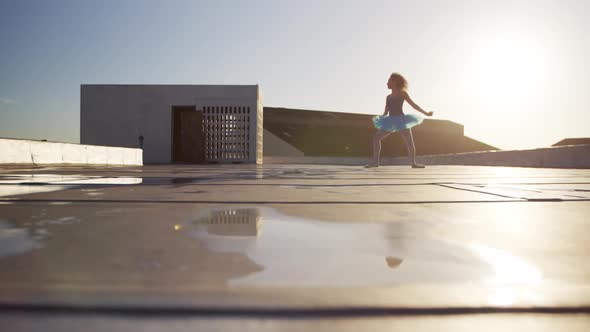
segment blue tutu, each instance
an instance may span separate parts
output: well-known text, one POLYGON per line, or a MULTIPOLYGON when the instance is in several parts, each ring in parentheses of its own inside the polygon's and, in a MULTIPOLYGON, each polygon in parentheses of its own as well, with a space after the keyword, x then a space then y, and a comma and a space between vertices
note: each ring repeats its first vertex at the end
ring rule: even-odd
POLYGON ((406 114, 402 115, 375 116, 372 118, 375 128, 381 130, 393 132, 402 130, 410 128, 422 123, 423 119, 421 116, 413 114, 406 114))

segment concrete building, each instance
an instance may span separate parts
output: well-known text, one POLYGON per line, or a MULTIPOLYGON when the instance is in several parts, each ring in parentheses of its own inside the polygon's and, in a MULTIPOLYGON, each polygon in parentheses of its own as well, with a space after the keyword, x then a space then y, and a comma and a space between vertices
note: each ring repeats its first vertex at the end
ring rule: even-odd
MULTIPOLYGON (((372 115, 267 107, 263 107, 259 86, 183 85, 81 85, 80 144, 143 149, 143 163, 148 164, 195 163, 262 163, 264 157, 368 157, 372 152, 371 140, 375 131, 371 119, 372 115)), ((419 155, 445 154, 492 150, 497 148, 464 136, 463 125, 449 121, 428 119, 413 131, 419 155)), ((407 155, 406 148, 398 134, 383 141, 382 155, 392 157, 407 155)))
POLYGON ((149 164, 216 162, 262 163, 263 149, 263 110, 260 90, 257 85, 244 86, 206 85, 91 85, 81 85, 80 128, 80 144, 135 148, 142 147, 144 163, 149 164))

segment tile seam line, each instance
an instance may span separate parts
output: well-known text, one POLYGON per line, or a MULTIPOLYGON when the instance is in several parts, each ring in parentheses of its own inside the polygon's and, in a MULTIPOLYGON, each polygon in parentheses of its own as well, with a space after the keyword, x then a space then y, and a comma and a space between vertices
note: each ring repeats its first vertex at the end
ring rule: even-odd
MULTIPOLYGON (((308 187, 312 188, 319 187, 332 187, 336 188, 343 187, 378 187, 401 186, 433 186, 431 185, 441 186, 453 189, 472 191, 464 188, 451 187, 456 184, 470 186, 479 186, 483 184, 441 182, 425 183, 395 183, 373 184, 344 184, 340 185, 318 184, 281 183, 257 184, 259 183, 159 183, 118 184, 109 184, 65 183, 58 182, 42 183, 38 183, 0 183, 0 187, 4 186, 8 187, 13 186, 45 186, 49 187, 54 186, 76 186, 88 188, 94 187, 99 188, 130 186, 144 186, 148 187, 153 186, 237 186, 289 186, 308 187)), ((540 189, 547 191, 562 191, 585 192, 590 192, 590 190, 570 189, 540 189)), ((526 191, 539 192, 539 191, 527 189, 520 189, 526 191)), ((512 197, 510 196, 504 196, 497 194, 491 194, 503 197, 512 197)), ((487 193, 482 191, 474 191, 481 193, 487 193)))
MULTIPOLYGON (((223 183, 205 182, 201 183, 197 182, 193 183, 148 183, 126 184, 77 183, 57 182, 33 182, 25 183, 0 183, 0 186, 61 186, 65 185, 72 186, 95 187, 110 187, 133 186, 293 186, 316 187, 365 187, 388 186, 420 186, 433 185, 449 187, 453 185, 460 185, 475 186, 488 185, 488 183, 470 183, 448 182, 434 182, 412 183, 394 183, 372 184, 352 184, 330 185, 299 183, 223 183)), ((499 183, 502 185, 546 185, 561 184, 565 185, 582 184, 590 184, 590 183, 499 183)), ((551 189, 543 189, 549 191, 571 191, 573 190, 551 189)), ((589 190, 574 189, 573 191, 589 192, 589 190)), ((452 189, 463 190, 467 189, 452 187, 452 189)))
MULTIPOLYGON (((324 178, 319 175, 313 175, 315 176, 303 177, 277 176, 265 176, 258 178, 255 176, 241 176, 234 177, 218 176, 204 177, 202 181, 217 181, 250 180, 275 180, 280 179, 303 180, 319 180, 323 181, 330 180, 384 180, 385 177, 353 177, 331 178, 324 178)), ((95 175, 104 178, 130 177, 163 179, 170 178, 192 178, 188 176, 153 177, 149 176, 144 177, 138 176, 129 176, 121 175, 111 176, 95 175)), ((385 178, 386 179, 419 180, 440 179, 442 176, 432 176, 430 177, 395 177, 385 178)), ((455 178, 459 180, 464 179, 482 179, 497 178, 492 176, 468 177, 462 176, 458 176, 455 178)), ((92 174, 62 174, 54 173, 55 175, 72 176, 96 176, 92 174)), ((4 175, 9 176, 12 174, 21 175, 36 175, 38 174, 24 173, 21 174, 11 173, 4 175)), ((572 178, 579 178, 582 176, 575 176, 571 177, 562 177, 563 179, 572 178)), ((546 177, 553 179, 562 179, 559 177, 546 177)), ((560 183, 581 183, 579 182, 557 182, 560 183)), ((527 177, 533 179, 537 179, 540 177, 527 177)), ((584 184, 588 182, 580 182, 584 184)), ((518 177, 521 178, 528 178, 526 177, 518 177)), ((529 184, 525 182, 524 184, 529 184)))
POLYGON ((509 199, 526 199, 521 197, 509 196, 493 193, 478 190, 472 189, 453 187, 455 186, 444 184, 438 184, 438 186, 447 188, 451 189, 464 191, 477 193, 495 196, 498 197, 509 199))
POLYGON ((98 183, 94 184, 90 183, 78 183, 56 182, 31 182, 29 183, 0 183, 0 187, 4 186, 8 187, 13 186, 20 186, 24 187, 29 186, 45 186, 49 187, 54 186, 75 186, 87 188, 95 187, 98 188, 112 187, 135 186, 175 186, 179 187, 184 186, 277 186, 275 187, 286 186, 313 187, 374 187, 397 186, 417 186, 440 185, 440 183, 406 183, 372 184, 350 184, 334 185, 285 183, 272 183, 268 184, 250 183, 198 183, 148 183, 126 184, 104 184, 98 183))
POLYGON ((401 205, 424 204, 467 204, 490 203, 537 203, 541 202, 554 203, 581 202, 590 202, 590 199, 552 200, 554 199, 540 200, 535 200, 517 199, 494 201, 486 200, 464 201, 414 201, 402 202, 380 201, 361 202, 349 201, 318 201, 314 202, 306 201, 179 201, 175 200, 169 201, 143 200, 70 200, 38 199, 16 200, 0 199, 0 203, 4 202, 15 203, 75 203, 108 204, 229 204, 252 205, 268 205, 272 204, 281 205, 370 205, 401 205))
POLYGON ((325 308, 304 308, 300 307, 288 308, 264 307, 249 308, 239 307, 204 307, 195 306, 147 307, 137 306, 117 307, 73 305, 63 304, 40 304, 2 303, 0 307, 0 313, 29 313, 77 315, 98 314, 116 316, 163 316, 181 317, 228 316, 276 317, 375 317, 398 316, 442 316, 484 314, 548 314, 552 315, 561 314, 590 314, 590 306, 548 306, 514 307, 475 306, 471 307, 462 306, 458 307, 414 307, 354 306, 345 306, 325 308))

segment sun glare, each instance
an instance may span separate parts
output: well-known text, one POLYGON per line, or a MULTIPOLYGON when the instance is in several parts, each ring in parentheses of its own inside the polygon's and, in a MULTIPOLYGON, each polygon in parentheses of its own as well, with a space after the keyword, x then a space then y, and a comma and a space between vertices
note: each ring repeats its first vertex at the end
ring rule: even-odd
POLYGON ((556 81, 559 75, 553 62, 557 60, 555 51, 550 47, 549 41, 543 39, 542 35, 523 30, 513 26, 507 27, 503 30, 474 30, 470 35, 467 49, 459 70, 460 80, 461 101, 466 110, 458 119, 477 137, 499 148, 523 148, 540 144, 537 132, 551 109, 547 107, 547 98, 554 93, 556 81))
POLYGON ((524 108, 537 98, 541 98, 542 82, 542 76, 546 65, 543 49, 536 44, 534 39, 529 36, 513 33, 509 34, 494 34, 492 38, 483 39, 480 45, 474 51, 470 70, 475 77, 473 89, 475 94, 493 108, 495 112, 509 111, 516 108, 524 108))

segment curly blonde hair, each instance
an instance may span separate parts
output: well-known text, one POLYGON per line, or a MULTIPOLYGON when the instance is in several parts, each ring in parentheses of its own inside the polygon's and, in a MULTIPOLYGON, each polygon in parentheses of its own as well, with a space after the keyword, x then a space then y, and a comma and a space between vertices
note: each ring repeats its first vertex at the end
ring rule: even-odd
POLYGON ((399 89, 404 91, 407 90, 408 86, 408 82, 407 81, 401 74, 397 73, 392 73, 390 76, 389 81, 393 83, 393 87, 394 86, 399 89))

